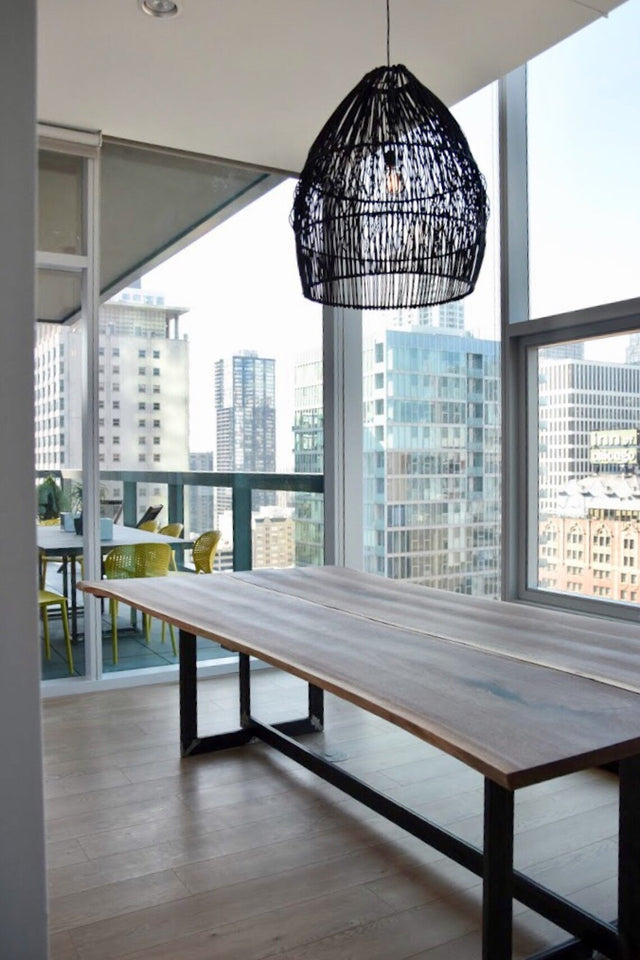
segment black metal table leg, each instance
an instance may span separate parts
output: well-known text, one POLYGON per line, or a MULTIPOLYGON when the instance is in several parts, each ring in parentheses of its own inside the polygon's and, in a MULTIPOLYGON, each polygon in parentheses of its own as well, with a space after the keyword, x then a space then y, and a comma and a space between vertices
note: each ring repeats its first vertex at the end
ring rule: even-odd
POLYGON ((485 778, 483 880, 483 917, 482 960, 512 960, 513 866, 514 797, 512 792, 485 778))
POLYGON ((619 856, 618 879, 618 926, 624 960, 636 960, 640 955, 640 755, 619 761, 619 856))
POLYGON ((180 629, 179 634, 179 679, 180 701, 180 727, 181 755, 185 756, 191 753, 193 746, 198 741, 197 726, 197 673, 196 650, 196 637, 192 634, 180 629))
POLYGON ((251 701, 250 678, 250 658, 248 654, 238 653, 239 662, 238 666, 239 678, 239 694, 240 716, 240 724, 243 728, 248 726, 251 721, 251 701))
POLYGON ((77 642, 78 636, 78 624, 77 597, 76 584, 77 580, 76 575, 76 555, 71 555, 63 560, 64 570, 63 576, 65 585, 63 588, 66 593, 66 565, 68 559, 70 566, 70 595, 71 617, 71 630, 73 642, 77 642))
POLYGON ((314 730, 321 731, 324 729, 324 693, 323 689, 310 683, 308 686, 308 716, 310 724, 314 730))

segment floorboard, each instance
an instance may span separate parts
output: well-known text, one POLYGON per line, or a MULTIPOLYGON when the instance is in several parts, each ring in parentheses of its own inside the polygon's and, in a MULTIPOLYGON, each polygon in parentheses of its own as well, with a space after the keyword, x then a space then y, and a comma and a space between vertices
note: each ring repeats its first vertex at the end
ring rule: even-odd
MULTIPOLYGON (((178 690, 173 684, 45 700, 43 705, 52 960, 318 960, 477 960, 480 956, 480 885, 478 879, 283 757, 260 745, 181 761, 178 756, 178 690)), ((617 782, 609 773, 589 771, 524 789, 516 795, 516 864, 538 880, 609 919, 616 915, 617 782)), ((325 732, 306 739, 359 776, 476 844, 481 836, 482 777, 455 760, 353 706, 327 696, 325 732)), ((305 712, 306 686, 288 676, 267 669, 254 676, 253 709, 258 717, 274 722, 305 712)), ((202 682, 199 697, 203 727, 220 730, 237 725, 237 684, 231 676, 202 682)), ((566 935, 516 903, 515 958, 566 939, 566 935)))

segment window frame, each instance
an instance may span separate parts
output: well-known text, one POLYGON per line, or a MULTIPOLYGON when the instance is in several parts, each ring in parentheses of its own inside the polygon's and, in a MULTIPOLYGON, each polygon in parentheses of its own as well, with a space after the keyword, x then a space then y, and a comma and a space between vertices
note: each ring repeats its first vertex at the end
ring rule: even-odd
POLYGON ((538 492, 538 442, 537 349, 562 343, 640 331, 640 298, 596 305, 564 313, 531 319, 529 310, 526 69, 524 65, 502 79, 499 86, 500 124, 501 267, 503 434, 503 511, 502 600, 520 601, 614 619, 637 620, 638 610, 626 603, 552 592, 533 584, 533 577, 538 580, 539 542, 538 492))

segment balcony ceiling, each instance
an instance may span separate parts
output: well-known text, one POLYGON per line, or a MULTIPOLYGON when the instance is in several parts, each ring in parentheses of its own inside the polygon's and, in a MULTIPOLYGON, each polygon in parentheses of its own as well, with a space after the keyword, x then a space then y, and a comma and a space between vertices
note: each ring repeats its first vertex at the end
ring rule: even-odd
MULTIPOLYGON (((39 47, 38 116, 43 121, 100 130, 105 134, 293 172, 300 170, 313 139, 336 105, 367 71, 386 62, 386 10, 384 0, 178 0, 181 15, 171 20, 155 20, 141 11, 136 0, 39 0, 39 47)), ((392 0, 391 61, 403 63, 446 102, 454 103, 621 4, 619 0, 392 0)))

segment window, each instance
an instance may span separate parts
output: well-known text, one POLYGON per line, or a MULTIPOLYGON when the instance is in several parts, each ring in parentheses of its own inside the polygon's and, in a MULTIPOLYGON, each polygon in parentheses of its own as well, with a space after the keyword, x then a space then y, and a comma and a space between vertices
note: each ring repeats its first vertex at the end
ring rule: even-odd
POLYGON ((633 225, 640 222, 640 194, 630 186, 637 181, 637 158, 640 147, 640 69, 634 44, 640 30, 640 4, 630 1, 541 55, 528 64, 527 93, 531 316, 541 317, 638 296, 637 265, 640 254, 640 241, 633 225), (593 117, 599 118, 597 144, 593 138, 593 117), (610 162, 614 155, 617 159, 615 176, 611 176, 610 162), (558 282, 558 265, 562 263, 562 282, 558 282), (596 194, 589 187, 599 184, 596 194))
MULTIPOLYGON (((640 331, 628 335, 588 340, 576 340, 569 344, 531 349, 530 355, 536 359, 538 446, 538 513, 539 535, 538 587, 543 577, 550 588, 561 592, 570 561, 584 556, 576 546, 584 541, 591 545, 587 565, 595 580, 619 575, 618 584, 625 584, 627 571, 637 569, 638 561, 631 547, 635 542, 629 533, 627 515, 630 509, 640 522, 640 510, 634 508, 640 489, 635 468, 639 464, 640 444, 640 364, 634 363, 635 350, 640 347, 640 331), (545 533, 550 523, 566 527, 568 545, 564 560, 549 584, 549 572, 544 560, 545 533)), ((595 597, 623 600, 620 587, 601 586, 592 590, 595 597)))
POLYGON ((475 293, 462 301, 418 310, 363 312, 363 512, 364 570, 440 589, 479 596, 498 596, 500 589, 501 458, 500 453, 500 364, 497 237, 499 206, 497 171, 497 86, 490 86, 457 106, 454 110, 487 183, 492 213, 485 260, 475 293))

